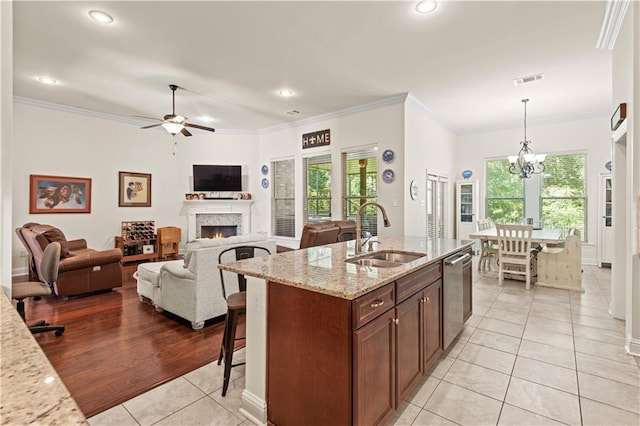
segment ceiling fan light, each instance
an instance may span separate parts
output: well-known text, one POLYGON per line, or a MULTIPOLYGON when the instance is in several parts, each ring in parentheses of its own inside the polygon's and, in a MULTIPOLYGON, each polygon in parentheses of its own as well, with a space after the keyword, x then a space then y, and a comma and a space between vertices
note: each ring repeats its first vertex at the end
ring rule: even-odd
POLYGON ((174 135, 180 132, 184 127, 181 123, 171 122, 164 122, 163 124, 162 122, 162 127, 171 134, 174 135))

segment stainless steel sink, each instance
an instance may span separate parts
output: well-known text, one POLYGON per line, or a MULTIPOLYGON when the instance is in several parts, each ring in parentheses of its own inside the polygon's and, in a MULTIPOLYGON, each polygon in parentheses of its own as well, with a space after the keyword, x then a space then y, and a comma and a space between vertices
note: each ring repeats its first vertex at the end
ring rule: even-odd
POLYGON ((366 266, 386 268, 396 267, 420 258, 426 255, 423 254, 392 251, 381 251, 379 252, 374 252, 355 258, 348 259, 344 262, 366 266))
POLYGON ((344 262, 365 266, 384 268, 389 268, 401 266, 402 264, 401 262, 397 262, 380 259, 370 258, 359 258, 355 259, 348 259, 344 262))
POLYGON ((407 263, 420 258, 424 256, 424 254, 419 254, 415 253, 413 254, 409 253, 389 251, 383 252, 375 252, 368 255, 364 258, 373 259, 377 259, 394 262, 403 263, 407 263))

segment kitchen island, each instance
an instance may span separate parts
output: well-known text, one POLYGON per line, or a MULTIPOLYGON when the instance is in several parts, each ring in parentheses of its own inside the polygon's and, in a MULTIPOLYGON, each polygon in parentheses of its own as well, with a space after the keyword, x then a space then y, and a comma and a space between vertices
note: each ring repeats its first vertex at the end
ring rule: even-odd
MULTIPOLYGON (((241 411, 256 423, 291 424, 359 424, 384 423, 394 412, 401 398, 410 391, 442 351, 443 320, 443 259, 456 253, 469 251, 473 241, 444 239, 428 240, 422 237, 380 237, 376 252, 419 254, 414 260, 391 267, 378 267, 347 262, 369 254, 355 254, 355 241, 339 243, 282 253, 268 257, 221 264, 219 268, 247 275, 247 319, 246 372, 241 411)), ((464 299, 467 318, 471 313, 470 271, 464 299)))

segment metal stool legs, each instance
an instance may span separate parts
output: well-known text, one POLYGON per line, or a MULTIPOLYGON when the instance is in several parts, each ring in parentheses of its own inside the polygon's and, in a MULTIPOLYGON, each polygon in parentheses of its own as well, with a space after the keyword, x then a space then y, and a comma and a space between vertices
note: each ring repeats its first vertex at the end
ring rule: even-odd
POLYGON ((244 364, 245 363, 233 364, 233 355, 236 338, 236 333, 238 322, 240 315, 244 314, 246 309, 233 309, 229 308, 227 312, 227 317, 226 317, 222 343, 218 360, 218 365, 220 365, 223 358, 224 358, 224 372, 223 381, 222 396, 225 396, 229 385, 230 380, 231 368, 237 366, 244 364))

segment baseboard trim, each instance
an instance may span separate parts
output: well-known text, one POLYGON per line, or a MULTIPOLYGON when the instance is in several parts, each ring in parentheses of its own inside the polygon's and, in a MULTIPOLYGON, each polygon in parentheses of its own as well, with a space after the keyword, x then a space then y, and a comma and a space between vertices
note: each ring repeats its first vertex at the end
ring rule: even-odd
POLYGON ((631 338, 630 336, 627 336, 625 347, 627 353, 631 355, 640 357, 640 340, 631 338))
POLYGON ((266 402, 249 391, 245 389, 242 394, 241 406, 239 411, 252 422, 257 425, 267 425, 267 407, 266 402))

